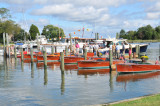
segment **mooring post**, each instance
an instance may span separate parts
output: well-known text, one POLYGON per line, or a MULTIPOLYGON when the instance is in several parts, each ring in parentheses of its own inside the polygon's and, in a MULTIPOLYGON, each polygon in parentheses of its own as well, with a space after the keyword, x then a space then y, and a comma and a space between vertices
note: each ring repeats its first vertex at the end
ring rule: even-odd
POLYGON ((39 52, 40 50, 40 42, 38 38, 40 38, 37 36, 39 36, 38 32, 36 37, 37 39, 37 46, 39 52))
POLYGON ((6 57, 6 52, 5 39, 5 33, 3 33, 3 47, 4 57, 6 57))
POLYGON ((84 49, 84 60, 87 60, 87 49, 84 49))
POLYGON ((69 47, 65 46, 65 55, 68 56, 68 48, 69 47))
POLYGON ((21 49, 21 61, 22 63, 24 58, 23 51, 23 46, 21 49))
POLYGON ((136 55, 139 55, 139 45, 136 45, 136 55))
POLYGON ((112 49, 109 50, 109 56, 110 64, 109 68, 110 66, 110 71, 112 71, 113 60, 112 55, 112 49))
POLYGON ((14 47, 14 56, 16 60, 17 58, 16 47, 15 45, 14 47))
POLYGON ((47 56, 46 49, 43 49, 43 54, 44 64, 44 68, 47 68, 47 56))
POLYGON ((54 54, 54 46, 51 46, 51 54, 54 54))
POLYGON ((140 46, 138 44, 138 58, 140 58, 140 46))
POLYGON ((132 47, 130 43, 129 48, 129 59, 132 59, 132 47))
POLYGON ((61 71, 63 74, 64 68, 64 52, 60 52, 61 60, 61 71))
POLYGON ((57 53, 57 46, 55 46, 55 53, 57 53))
POLYGON ((10 51, 9 42, 8 33, 6 33, 6 40, 7 44, 6 42, 7 46, 7 57, 10 57, 10 51))
POLYGON ((71 33, 69 34, 70 38, 70 52, 72 52, 72 37, 71 33))
POLYGON ((33 53, 33 48, 30 49, 31 62, 32 64, 34 62, 33 53))
POLYGON ((159 45, 159 62, 160 60, 160 43, 159 45))

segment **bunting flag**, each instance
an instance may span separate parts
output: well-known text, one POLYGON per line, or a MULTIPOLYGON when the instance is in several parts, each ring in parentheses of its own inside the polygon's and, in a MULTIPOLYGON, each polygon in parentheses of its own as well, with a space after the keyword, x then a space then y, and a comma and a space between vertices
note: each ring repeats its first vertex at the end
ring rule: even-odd
POLYGON ((82 31, 80 29, 77 31, 82 31))
POLYGON ((75 35, 75 32, 74 33, 75 35))

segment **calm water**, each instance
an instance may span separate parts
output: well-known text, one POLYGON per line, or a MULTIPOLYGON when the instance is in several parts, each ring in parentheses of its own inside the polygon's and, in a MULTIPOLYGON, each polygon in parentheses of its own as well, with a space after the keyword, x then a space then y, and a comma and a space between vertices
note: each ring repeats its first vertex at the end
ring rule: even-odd
MULTIPOLYGON (((63 106, 61 105, 68 106, 77 106, 86 105, 101 104, 126 99, 132 98, 155 93, 160 93, 160 72, 149 73, 143 74, 125 75, 117 76, 116 73, 109 74, 108 70, 97 70, 100 72, 94 72, 94 70, 86 70, 85 72, 82 70, 77 71, 76 67, 75 65, 65 66, 66 70, 63 76, 59 68, 59 63, 49 63, 47 70, 44 70, 42 63, 35 63, 33 64, 25 62, 22 65, 19 59, 15 63, 15 58, 6 60, 8 61, 4 61, 3 57, 0 57, 0 105, 40 105, 63 106)), ((158 58, 159 52, 159 43, 151 43, 148 48, 147 54, 152 61, 158 58)))

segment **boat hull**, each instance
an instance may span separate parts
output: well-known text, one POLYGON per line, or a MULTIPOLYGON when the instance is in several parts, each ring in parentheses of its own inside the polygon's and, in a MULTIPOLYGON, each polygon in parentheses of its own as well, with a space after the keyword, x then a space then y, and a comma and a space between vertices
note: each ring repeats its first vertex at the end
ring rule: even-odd
MULTIPOLYGON (((56 56, 48 55, 47 58, 47 62, 51 62, 58 61, 60 60, 60 56, 56 56)), ((37 56, 37 61, 39 62, 44 61, 44 59, 42 55, 38 55, 40 56, 37 56)))
POLYGON ((116 69, 118 73, 138 73, 149 72, 153 71, 160 70, 160 65, 145 64, 137 64, 131 63, 127 63, 125 64, 118 64, 116 65, 116 69))
MULTIPOLYGON (((84 57, 72 56, 67 56, 69 57, 64 57, 64 63, 67 64, 77 64, 77 60, 78 61, 84 60, 84 57)), ((87 57, 87 60, 106 60, 106 58, 96 57, 87 57)))
MULTIPOLYGON (((80 61, 76 62, 78 63, 78 68, 81 69, 109 69, 110 62, 108 61, 100 61, 90 60, 86 60, 84 61, 80 61)), ((115 60, 114 59, 113 64, 124 63, 124 61, 122 60, 115 60)))

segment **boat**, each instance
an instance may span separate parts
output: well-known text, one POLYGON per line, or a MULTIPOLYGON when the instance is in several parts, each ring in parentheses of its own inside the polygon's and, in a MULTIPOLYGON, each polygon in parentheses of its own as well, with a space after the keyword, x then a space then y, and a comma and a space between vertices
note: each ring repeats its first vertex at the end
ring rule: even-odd
POLYGON ((129 44, 127 41, 127 39, 113 39, 115 38, 111 39, 112 38, 108 39, 107 38, 104 42, 106 43, 104 43, 105 47, 98 50, 100 52, 103 54, 105 54, 107 50, 108 52, 109 50, 111 45, 113 45, 113 43, 117 44, 117 42, 120 46, 120 53, 124 52, 122 50, 122 42, 124 44, 125 48, 125 53, 129 53, 129 45, 133 46, 132 47, 132 51, 133 53, 136 52, 136 46, 139 45, 140 49, 140 53, 145 53, 147 49, 148 45, 149 44, 129 44))
MULTIPOLYGON (((47 55, 47 62, 52 62, 59 61, 60 60, 60 56, 58 55, 59 56, 53 55, 47 55)), ((37 61, 39 62, 43 62, 44 60, 43 55, 37 55, 37 61)))
POLYGON ((110 70, 111 69, 79 69, 78 71, 78 75, 88 75, 101 74, 109 74, 110 70))
POLYGON ((156 77, 160 75, 160 71, 157 71, 155 72, 142 73, 132 74, 118 74, 116 78, 116 81, 119 82, 123 82, 134 81, 138 81, 138 80, 152 78, 156 77))
MULTIPOLYGON (((84 57, 72 56, 68 56, 64 57, 64 63, 67 64, 77 64, 77 60, 78 61, 84 60, 84 57)), ((105 57, 101 58, 103 57, 87 57, 87 60, 106 60, 106 58, 105 57)))
POLYGON ((160 70, 160 65, 150 64, 143 64, 129 63, 120 63, 122 64, 117 64, 116 67, 117 72, 121 74, 122 72, 122 74, 125 73, 139 73, 148 72, 160 70))
MULTIPOLYGON (((78 69, 109 69, 110 61, 106 61, 102 60, 98 61, 100 60, 84 60, 80 61, 77 61, 78 67, 78 69)), ((113 60, 113 64, 125 63, 124 62, 123 60, 113 60)))

